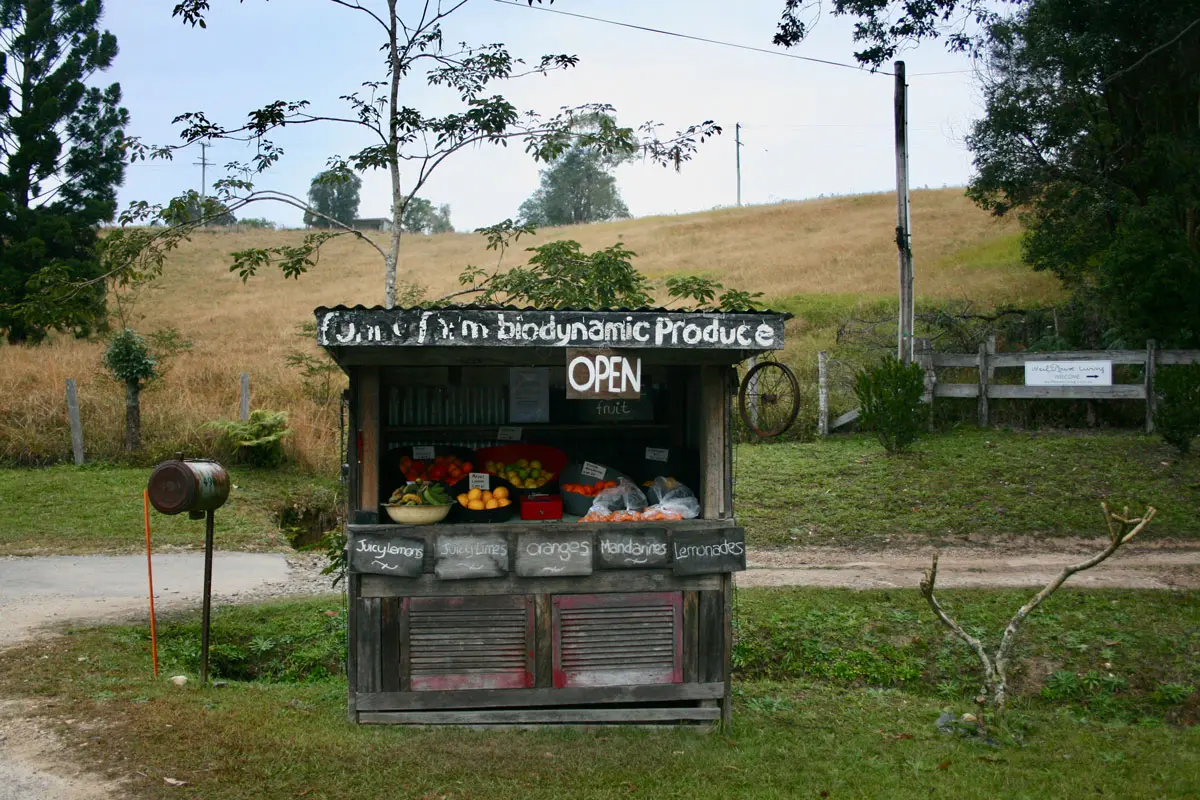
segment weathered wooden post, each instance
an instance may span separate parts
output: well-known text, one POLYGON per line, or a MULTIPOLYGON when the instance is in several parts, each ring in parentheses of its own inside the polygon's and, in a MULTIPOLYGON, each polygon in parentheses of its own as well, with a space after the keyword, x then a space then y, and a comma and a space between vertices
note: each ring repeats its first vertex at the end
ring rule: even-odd
POLYGON ((818 355, 819 389, 818 435, 823 438, 828 436, 829 432, 828 382, 827 352, 819 350, 818 355))
POLYGON ((76 466, 81 466, 84 462, 84 449, 82 428, 77 396, 76 384, 74 379, 68 378, 66 382, 66 396, 74 462, 76 466))
POLYGON ((987 343, 981 342, 978 349, 978 423, 981 428, 987 428, 989 424, 989 415, 988 392, 990 372, 988 347, 987 343))
POLYGON ((1146 410, 1145 423, 1146 434, 1153 433, 1155 428, 1154 421, 1156 402, 1155 376, 1157 356, 1156 340, 1151 339, 1147 341, 1146 361, 1144 373, 1146 410))
MULTIPOLYGON (((918 337, 913 340, 916 353, 916 363, 920 365, 924 372, 924 379, 925 393, 922 400, 932 406, 936 392, 936 373, 931 342, 928 338, 918 337)), ((934 423, 932 409, 929 418, 929 426, 932 431, 934 423)))
POLYGON ((250 377, 248 372, 242 372, 240 377, 241 381, 239 418, 242 422, 248 420, 249 416, 250 390, 250 377))

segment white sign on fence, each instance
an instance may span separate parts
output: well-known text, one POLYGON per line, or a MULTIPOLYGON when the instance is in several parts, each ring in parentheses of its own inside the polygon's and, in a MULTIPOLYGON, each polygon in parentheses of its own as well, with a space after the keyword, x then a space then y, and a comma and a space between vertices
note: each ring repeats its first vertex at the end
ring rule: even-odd
POLYGON ((1025 386, 1112 386, 1112 361, 1104 361, 1026 361, 1024 365, 1025 369, 1025 386))

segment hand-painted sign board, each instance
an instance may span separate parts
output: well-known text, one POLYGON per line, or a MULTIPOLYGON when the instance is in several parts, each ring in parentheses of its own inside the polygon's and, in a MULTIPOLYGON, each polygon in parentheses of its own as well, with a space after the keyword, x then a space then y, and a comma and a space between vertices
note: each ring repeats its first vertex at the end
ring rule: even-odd
POLYGON ((439 580, 456 580, 500 577, 509 573, 508 539, 502 534, 471 534, 467 535, 441 534, 435 538, 435 573, 439 580))
POLYGON ((349 553, 349 567, 353 572, 405 577, 417 577, 422 574, 425 550, 424 540, 405 537, 398 537, 361 534, 354 536, 349 553))
POLYGON ((317 309, 318 344, 325 347, 454 346, 695 349, 732 350, 771 350, 783 348, 786 314, 766 313, 572 311, 449 310, 395 309, 338 307, 317 309))
POLYGON ((1112 361, 1025 361, 1025 386, 1112 386, 1112 361))
POLYGON ((642 397, 642 359, 636 353, 607 350, 589 350, 567 349, 566 354, 566 399, 571 400, 596 399, 615 399, 636 400, 642 397))
POLYGON ((720 530, 680 534, 676 534, 673 540, 673 568, 676 575, 692 575, 744 571, 746 567, 746 552, 743 528, 728 528, 720 530))
POLYGON ((593 572, 593 548, 590 531, 579 534, 527 534, 519 537, 516 552, 516 573, 522 577, 554 577, 588 575, 593 572))
POLYGON ((666 568, 670 560, 670 551, 666 531, 661 529, 643 529, 634 531, 603 531, 598 536, 596 555, 597 565, 603 568, 624 569, 666 568))

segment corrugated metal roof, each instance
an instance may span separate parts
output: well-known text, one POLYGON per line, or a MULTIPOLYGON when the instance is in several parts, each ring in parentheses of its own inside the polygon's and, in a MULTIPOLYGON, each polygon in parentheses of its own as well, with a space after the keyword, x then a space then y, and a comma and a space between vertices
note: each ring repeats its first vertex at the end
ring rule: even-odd
POLYGON ((332 307, 321 306, 314 309, 314 313, 337 311, 402 312, 425 311, 484 311, 507 312, 564 312, 587 313, 632 313, 681 314, 696 313, 726 315, 745 314, 772 315, 790 319, 794 317, 791 313, 766 309, 756 310, 726 311, 714 309, 692 310, 662 307, 652 308, 648 307, 630 308, 625 307, 605 308, 590 308, 568 307, 543 308, 531 306, 523 307, 508 305, 463 305, 394 307, 389 309, 381 305, 369 306, 358 304, 351 306, 340 304, 332 307))

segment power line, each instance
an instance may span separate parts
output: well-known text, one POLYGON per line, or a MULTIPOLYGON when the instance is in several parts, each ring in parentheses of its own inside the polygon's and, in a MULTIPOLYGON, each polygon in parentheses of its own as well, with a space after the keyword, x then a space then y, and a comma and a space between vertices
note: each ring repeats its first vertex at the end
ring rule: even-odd
MULTIPOLYGON (((529 9, 578 18, 631 29, 711 44, 815 63, 851 69, 857 72, 865 72, 861 66, 849 64, 745 45, 686 34, 586 15, 554 9, 539 5, 530 6, 513 0, 493 0, 499 4, 529 9)), ((890 72, 877 71, 866 73, 890 76, 894 74, 890 72)))

